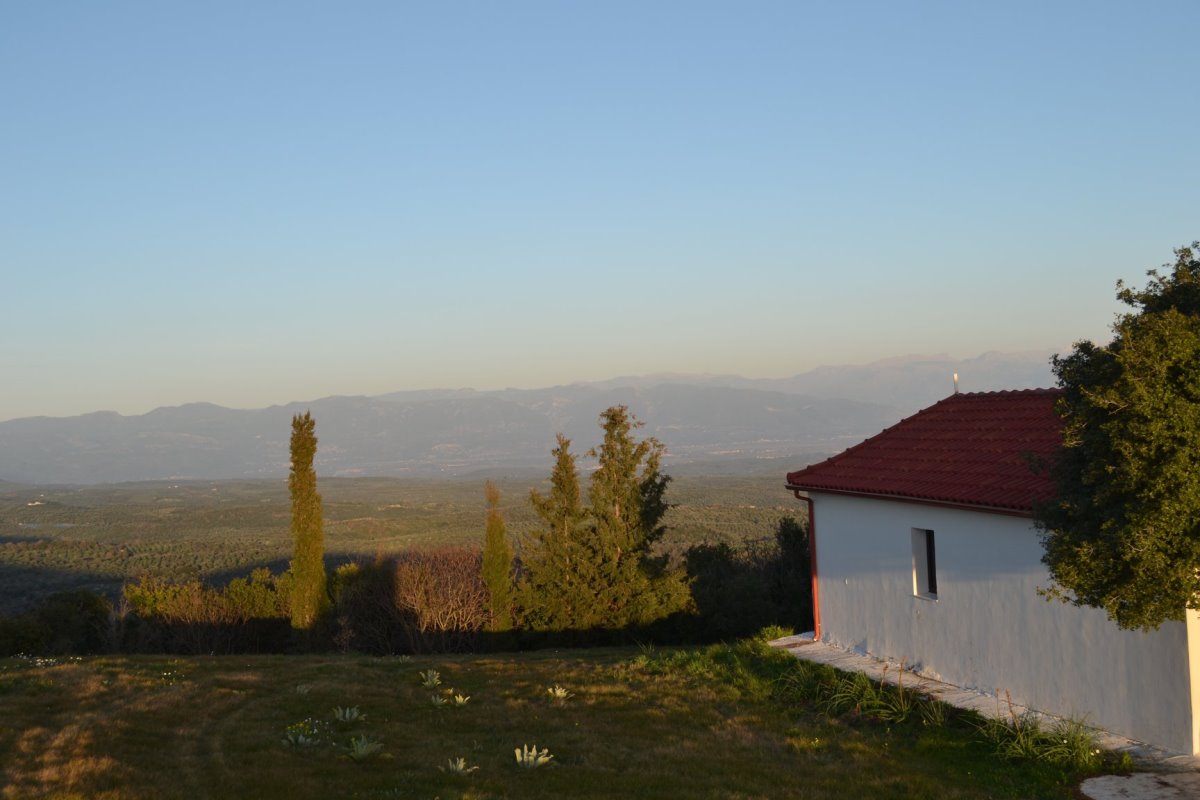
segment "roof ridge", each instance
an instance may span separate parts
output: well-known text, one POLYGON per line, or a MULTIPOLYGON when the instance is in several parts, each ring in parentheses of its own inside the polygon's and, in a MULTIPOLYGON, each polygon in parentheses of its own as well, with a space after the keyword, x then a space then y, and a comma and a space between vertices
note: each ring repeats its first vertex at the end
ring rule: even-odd
POLYGON ((956 397, 994 397, 1028 395, 1051 395, 1064 394, 1064 389, 1057 387, 1050 387, 1046 388, 1034 388, 1003 390, 995 390, 975 392, 966 392, 949 395, 946 399, 950 399, 956 397))

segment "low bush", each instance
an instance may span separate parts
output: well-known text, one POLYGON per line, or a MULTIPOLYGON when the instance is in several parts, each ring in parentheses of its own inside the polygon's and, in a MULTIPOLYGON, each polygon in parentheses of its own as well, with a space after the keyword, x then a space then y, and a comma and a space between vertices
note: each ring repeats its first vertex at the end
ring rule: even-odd
POLYGON ((310 632, 292 632, 290 624, 292 574, 274 575, 262 568, 219 588, 196 581, 178 583, 147 577, 127 585, 123 592, 124 608, 119 627, 119 640, 123 650, 134 652, 218 653, 337 649, 379 654, 462 651, 472 649, 487 621, 487 592, 480 576, 480 553, 474 549, 447 547, 343 565, 336 570, 329 582, 333 600, 330 611, 310 632))
POLYGON ((444 547, 431 550, 406 552, 397 559, 395 581, 397 606, 400 612, 408 652, 417 653, 463 651, 471 650, 489 620, 488 602, 489 594, 481 576, 482 559, 479 551, 460 547, 444 547))
POLYGON ((405 645, 403 613, 397 603, 396 560, 380 556, 371 562, 353 562, 338 568, 331 581, 334 597, 333 615, 336 628, 333 638, 336 646, 342 651, 351 650, 378 655, 404 652, 405 645))
POLYGON ((690 626, 691 638, 695 641, 723 640, 748 636, 768 625, 783 625, 809 631, 812 624, 810 571, 807 528, 793 518, 784 516, 777 524, 774 537, 770 540, 750 543, 736 549, 727 543, 694 545, 685 552, 685 564, 697 613, 690 626))
POLYGON ((410 551, 393 558, 378 557, 372 562, 352 563, 339 568, 333 579, 334 597, 335 644, 340 648, 376 654, 448 652, 472 650, 488 621, 488 593, 481 576, 481 555, 476 549, 445 547, 430 550, 410 551))
POLYGON ((113 616, 111 604, 103 597, 87 589, 51 594, 38 607, 14 617, 0 618, 0 655, 13 655, 20 653, 43 655, 87 654, 107 652, 113 647, 113 616))
POLYGON ((129 652, 217 653, 285 651, 292 646, 289 618, 290 574, 275 576, 265 569, 257 569, 247 578, 236 578, 223 588, 209 586, 198 581, 176 583, 154 578, 145 578, 125 586, 123 592, 124 608, 119 627, 119 640, 122 649, 129 652))
POLYGON ((0 616, 0 657, 10 656, 22 653, 35 654, 42 650, 44 643, 45 631, 33 618, 31 614, 26 613, 14 616, 0 616))

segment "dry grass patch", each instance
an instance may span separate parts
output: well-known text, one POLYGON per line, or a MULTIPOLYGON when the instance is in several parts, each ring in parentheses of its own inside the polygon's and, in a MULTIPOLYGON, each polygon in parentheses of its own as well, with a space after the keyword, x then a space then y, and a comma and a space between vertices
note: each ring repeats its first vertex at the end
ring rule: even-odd
POLYGON ((950 736, 935 737, 830 719, 771 697, 769 678, 756 685, 746 667, 721 675, 720 659, 673 662, 626 649, 494 656, 406 658, 253 656, 178 659, 126 657, 39 664, 18 658, 0 662, 0 696, 7 711, 0 725, 0 780, 3 798, 102 797, 118 800, 149 798, 476 798, 840 798, 845 796, 959 799, 1069 797, 1073 776, 1014 767, 950 736), (544 767, 518 768, 514 748, 547 748, 553 757, 544 767), (463 707, 433 705, 430 695, 450 688, 471 700, 463 707), (418 673, 432 668, 440 673, 441 687, 425 688, 418 673), (569 696, 556 702, 546 690, 561 685, 569 696), (361 713, 338 718, 333 709, 350 707, 361 713), (447 769, 462 760, 463 771, 447 769))

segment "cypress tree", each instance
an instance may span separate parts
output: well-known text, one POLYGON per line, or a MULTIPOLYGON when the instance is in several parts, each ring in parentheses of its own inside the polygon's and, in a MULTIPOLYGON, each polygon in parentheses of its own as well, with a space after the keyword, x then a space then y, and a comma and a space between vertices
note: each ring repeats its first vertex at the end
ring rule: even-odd
POLYGON ((663 446, 652 438, 636 442, 631 431, 639 425, 624 406, 613 407, 601 414, 604 442, 588 454, 598 459, 598 467, 591 477, 587 508, 580 501, 580 484, 574 456, 569 451, 569 441, 560 435, 549 495, 531 494, 532 505, 542 522, 523 543, 522 562, 525 576, 520 590, 525 624, 535 629, 558 630, 616 629, 647 624, 691 606, 690 592, 683 570, 667 570, 665 559, 652 557, 652 547, 665 531, 662 521, 668 507, 664 496, 670 478, 659 471, 663 446))
POLYGON ((690 593, 683 570, 667 570, 666 558, 654 558, 651 549, 665 531, 663 520, 669 506, 664 497, 670 478, 659 470, 664 447, 652 436, 637 442, 631 432, 641 426, 622 404, 608 409, 600 415, 604 434, 602 445, 588 453, 598 459, 598 468, 592 473, 589 491, 590 529, 587 538, 596 569, 594 615, 598 623, 612 628, 647 624, 690 606, 690 593))
POLYGON ((518 592, 522 624, 532 629, 559 631, 577 626, 577 608, 587 599, 583 594, 585 587, 575 571, 582 567, 576 540, 584 520, 578 471, 574 454, 570 453, 570 440, 559 433, 554 451, 555 463, 551 476, 551 490, 546 496, 533 489, 530 494, 530 500, 540 524, 522 539, 521 556, 522 577, 518 592))
POLYGON ((512 627, 512 564, 513 556, 499 504, 501 496, 496 486, 489 481, 485 486, 485 497, 487 505, 486 533, 482 559, 482 577, 489 594, 490 627, 492 631, 505 631, 512 627))
POLYGON ((324 563, 322 507, 313 463, 317 447, 315 423, 310 413, 293 416, 290 445, 291 467, 288 483, 292 509, 291 528, 294 546, 293 558, 290 564, 293 581, 291 608, 292 628, 309 630, 329 604, 324 563))

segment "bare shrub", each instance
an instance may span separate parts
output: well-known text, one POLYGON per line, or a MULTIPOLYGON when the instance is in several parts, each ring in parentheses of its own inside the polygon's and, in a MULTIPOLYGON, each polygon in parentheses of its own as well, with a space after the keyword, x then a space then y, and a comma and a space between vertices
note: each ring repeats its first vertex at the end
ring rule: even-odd
POLYGON ((397 557, 395 579, 395 603, 401 613, 403 630, 408 648, 414 652, 436 652, 470 650, 488 620, 488 592, 481 576, 481 554, 477 550, 459 547, 444 547, 432 550, 407 552, 397 557))

